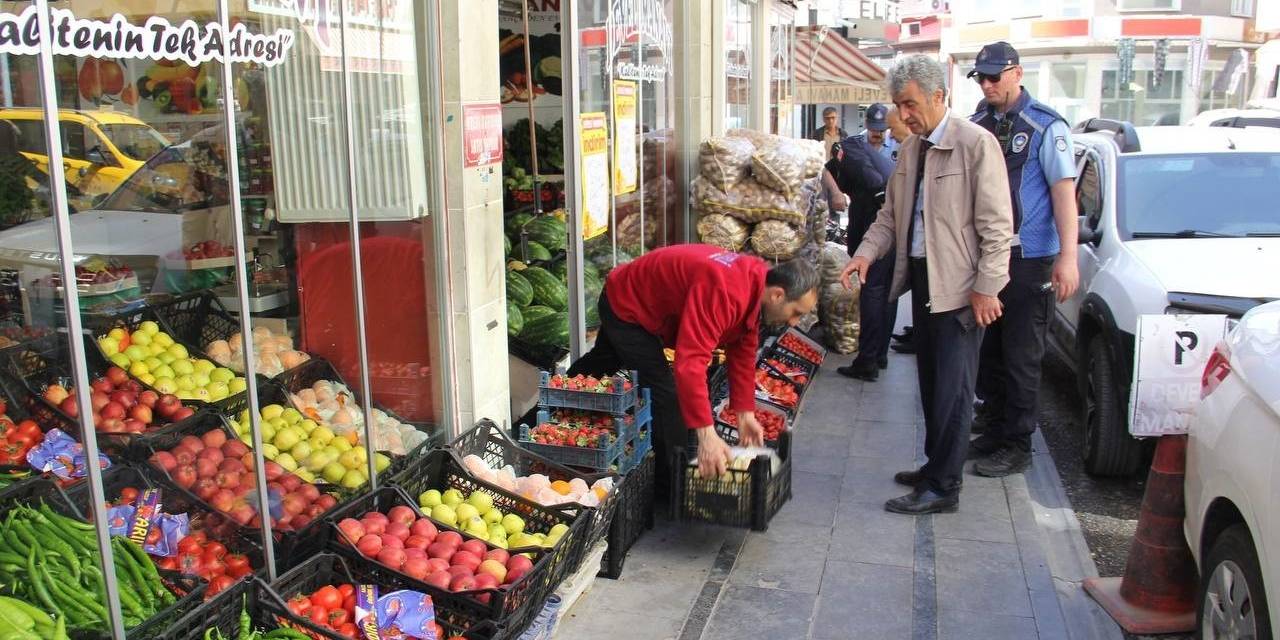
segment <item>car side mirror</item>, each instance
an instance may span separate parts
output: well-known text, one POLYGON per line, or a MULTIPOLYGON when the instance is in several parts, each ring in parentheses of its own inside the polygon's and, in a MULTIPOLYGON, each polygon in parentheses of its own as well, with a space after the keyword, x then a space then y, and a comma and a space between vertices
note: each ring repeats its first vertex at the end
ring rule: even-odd
POLYGON ((108 159, 100 147, 96 146, 85 152, 85 160, 95 165, 106 166, 111 166, 112 162, 108 159))
POLYGON ((1101 240, 1102 232, 1094 228, 1090 222, 1087 216, 1079 216, 1078 221, 1078 244, 1095 244, 1101 240))

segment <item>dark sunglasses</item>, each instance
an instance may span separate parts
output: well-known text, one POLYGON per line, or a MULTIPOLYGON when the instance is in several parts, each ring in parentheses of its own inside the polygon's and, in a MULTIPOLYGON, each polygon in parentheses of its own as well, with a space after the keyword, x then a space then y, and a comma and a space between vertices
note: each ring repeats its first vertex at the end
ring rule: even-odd
POLYGON ((991 83, 998 83, 1004 73, 1014 68, 1015 67, 1008 67, 995 74, 976 73, 974 77, 975 82, 981 85, 984 81, 991 83))

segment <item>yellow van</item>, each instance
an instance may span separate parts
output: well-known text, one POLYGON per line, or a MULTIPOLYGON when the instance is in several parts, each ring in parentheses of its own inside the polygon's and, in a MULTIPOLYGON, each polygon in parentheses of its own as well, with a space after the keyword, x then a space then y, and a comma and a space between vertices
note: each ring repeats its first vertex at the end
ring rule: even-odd
MULTIPOLYGON (((123 113, 99 110, 90 111, 65 109, 60 111, 63 158, 67 182, 91 198, 111 193, 151 157, 170 144, 164 136, 142 121, 123 113)), ((48 173, 48 161, 42 108, 0 108, 0 120, 13 124, 18 132, 19 151, 33 162, 43 172, 48 173)))

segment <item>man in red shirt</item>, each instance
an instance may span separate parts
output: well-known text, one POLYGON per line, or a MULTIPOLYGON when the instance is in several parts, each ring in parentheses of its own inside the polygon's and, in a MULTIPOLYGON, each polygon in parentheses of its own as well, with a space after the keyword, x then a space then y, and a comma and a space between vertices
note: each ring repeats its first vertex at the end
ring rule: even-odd
POLYGON ((607 277, 599 302, 601 326, 593 349, 573 364, 568 374, 606 375, 625 369, 638 370, 639 386, 651 389, 660 481, 669 478, 667 461, 676 448, 690 444, 689 429, 696 433, 699 469, 704 478, 724 474, 729 463, 729 446, 715 432, 706 376, 714 348, 724 347, 728 361, 731 410, 736 412, 743 445, 761 445, 763 431, 754 414, 755 368, 761 322, 771 326, 792 325, 816 307, 819 277, 812 265, 794 260, 770 267, 763 260, 707 245, 685 244, 658 249, 614 269, 607 277), (662 348, 671 347, 675 352, 674 366, 668 366, 662 348))

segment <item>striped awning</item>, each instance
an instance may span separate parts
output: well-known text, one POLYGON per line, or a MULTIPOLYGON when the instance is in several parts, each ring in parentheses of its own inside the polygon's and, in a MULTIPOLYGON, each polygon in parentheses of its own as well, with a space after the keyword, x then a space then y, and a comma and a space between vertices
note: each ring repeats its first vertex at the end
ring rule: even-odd
MULTIPOLYGON (((801 94, 806 93, 806 85, 815 98, 833 91, 820 91, 820 89, 846 89, 835 94, 866 97, 856 102, 883 102, 888 100, 883 88, 886 71, 867 57, 837 32, 829 31, 819 44, 820 29, 803 28, 796 31, 794 66, 797 92, 801 94)), ((811 102, 829 102, 825 99, 797 100, 802 103, 811 102)))

